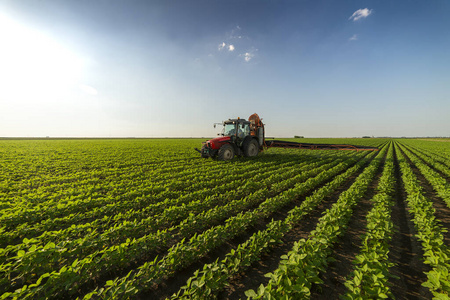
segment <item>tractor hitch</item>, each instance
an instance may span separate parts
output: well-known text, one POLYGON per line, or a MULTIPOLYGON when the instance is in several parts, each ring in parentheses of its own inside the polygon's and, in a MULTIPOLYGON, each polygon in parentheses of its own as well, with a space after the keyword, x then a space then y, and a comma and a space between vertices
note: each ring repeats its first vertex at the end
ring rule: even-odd
POLYGON ((216 156, 217 152, 217 150, 213 149, 210 148, 205 145, 203 145, 201 149, 201 150, 197 148, 194 148, 196 151, 200 153, 202 158, 210 158, 208 157, 214 158, 216 156))

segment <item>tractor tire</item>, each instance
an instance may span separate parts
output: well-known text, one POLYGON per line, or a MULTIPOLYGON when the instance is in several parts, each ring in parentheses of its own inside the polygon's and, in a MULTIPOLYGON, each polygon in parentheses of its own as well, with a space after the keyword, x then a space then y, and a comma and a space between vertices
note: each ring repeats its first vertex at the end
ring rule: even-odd
POLYGON ((226 161, 234 158, 235 152, 233 146, 229 144, 224 144, 218 151, 218 160, 226 161))
POLYGON ((244 155, 247 157, 253 157, 258 155, 259 151, 259 145, 255 138, 251 139, 246 141, 245 142, 243 146, 244 155))

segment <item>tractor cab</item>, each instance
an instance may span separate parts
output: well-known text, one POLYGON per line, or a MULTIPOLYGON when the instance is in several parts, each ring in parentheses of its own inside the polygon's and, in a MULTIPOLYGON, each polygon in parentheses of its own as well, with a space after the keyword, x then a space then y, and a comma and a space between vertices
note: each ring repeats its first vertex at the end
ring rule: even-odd
POLYGON ((236 140, 242 142, 245 138, 245 137, 249 136, 251 132, 250 129, 250 122, 243 119, 229 119, 228 121, 224 121, 223 124, 224 126, 221 135, 224 136, 234 137, 236 140))

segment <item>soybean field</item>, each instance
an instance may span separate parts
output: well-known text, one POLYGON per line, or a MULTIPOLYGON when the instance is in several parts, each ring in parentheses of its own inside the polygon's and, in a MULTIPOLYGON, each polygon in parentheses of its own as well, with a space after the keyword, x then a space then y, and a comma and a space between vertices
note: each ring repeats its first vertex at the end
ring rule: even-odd
POLYGON ((225 162, 202 158, 192 148, 201 146, 202 139, 0 139, 0 299, 330 299, 371 299, 380 298, 413 299, 448 299, 450 292, 450 143, 444 140, 394 139, 365 139, 300 139, 306 142, 361 145, 378 147, 379 151, 300 150, 271 148, 252 158, 238 158, 225 162))

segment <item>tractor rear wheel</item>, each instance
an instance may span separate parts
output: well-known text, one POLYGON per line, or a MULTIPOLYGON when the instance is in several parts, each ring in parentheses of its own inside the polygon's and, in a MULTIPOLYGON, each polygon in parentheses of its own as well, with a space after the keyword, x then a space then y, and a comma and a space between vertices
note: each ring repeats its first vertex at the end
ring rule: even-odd
POLYGON ((233 146, 229 144, 224 144, 218 151, 218 159, 223 161, 230 160, 234 158, 235 152, 233 146))
POLYGON ((245 156, 250 157, 257 156, 259 152, 259 145, 257 141, 253 138, 253 139, 246 141, 243 146, 244 154, 245 156))

